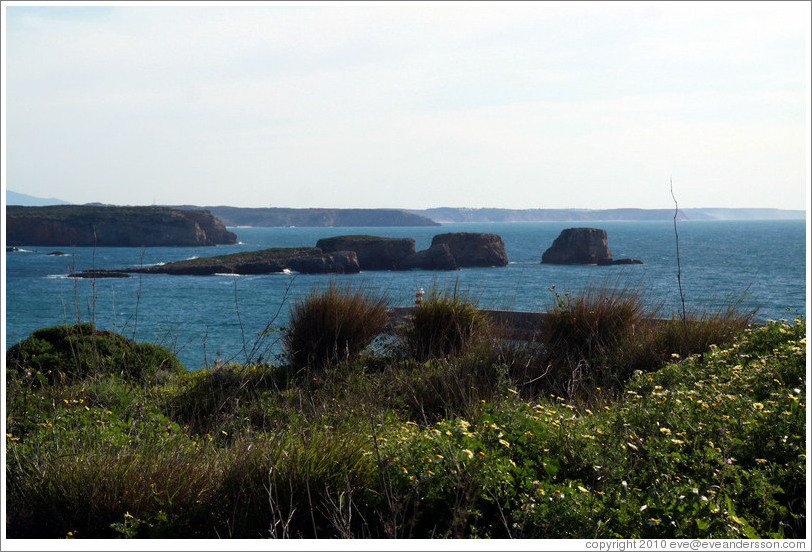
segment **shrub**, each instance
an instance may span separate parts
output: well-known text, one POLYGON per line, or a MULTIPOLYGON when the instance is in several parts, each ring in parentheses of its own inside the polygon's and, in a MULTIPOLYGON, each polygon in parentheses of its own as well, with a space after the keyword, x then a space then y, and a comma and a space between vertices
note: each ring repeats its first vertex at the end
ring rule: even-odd
POLYGON ((400 341, 401 347, 406 356, 422 362, 432 358, 440 358, 457 355, 468 350, 476 344, 487 340, 491 326, 485 315, 478 310, 475 303, 469 300, 466 294, 458 293, 456 283, 452 291, 432 289, 419 306, 415 307, 412 316, 402 332, 400 341))
POLYGON ((90 376, 117 375, 130 380, 145 380, 153 378, 161 372, 178 373, 186 371, 176 356, 164 347, 149 343, 138 343, 114 332, 98 330, 90 323, 81 323, 74 325, 60 325, 41 329, 34 332, 26 339, 12 346, 7 352, 7 366, 14 373, 21 375, 31 373, 42 383, 65 382, 73 381, 90 376))
POLYGON ((684 320, 675 318, 661 321, 649 325, 624 344, 616 361, 625 365, 629 373, 638 370, 649 372, 657 370, 674 358, 684 358, 707 351, 711 345, 725 346, 749 326, 755 314, 753 311, 741 312, 732 306, 718 311, 709 313, 699 311, 687 314, 684 320))
POLYGON ((323 368, 328 365, 356 356, 383 330, 389 319, 386 298, 379 296, 374 296, 360 288, 355 290, 348 288, 340 289, 331 281, 326 290, 315 289, 292 306, 289 322, 283 333, 282 344, 290 363, 298 367, 323 368))
POLYGON ((556 300, 548 309, 549 315, 539 331, 540 351, 535 363, 537 370, 534 379, 553 392, 571 395, 576 394, 578 387, 587 386, 591 387, 628 375, 617 372, 618 368, 625 372, 625 367, 600 367, 602 360, 613 355, 621 344, 629 341, 652 314, 646 306, 639 287, 602 285, 573 296, 568 292, 562 296, 551 287, 556 300))
POLYGON ((595 388, 600 387, 606 392, 619 390, 635 371, 651 372, 659 369, 674 358, 684 358, 706 351, 711 344, 724 345, 746 328, 755 312, 741 312, 733 305, 715 312, 691 312, 683 319, 654 319, 660 308, 648 308, 639 286, 611 286, 603 285, 575 295, 557 293, 552 286, 555 302, 550 306, 548 318, 540 329, 534 358, 526 363, 520 381, 532 381, 549 391, 575 398, 593 399, 595 388))
POLYGON ((245 429, 247 421, 251 426, 262 427, 267 422, 262 399, 264 393, 277 388, 278 372, 263 366, 245 366, 238 364, 220 364, 210 368, 188 373, 184 378, 180 378, 162 389, 161 409, 167 416, 189 427, 190 431, 201 434, 210 433, 218 434, 226 429, 229 434, 238 429, 245 429))

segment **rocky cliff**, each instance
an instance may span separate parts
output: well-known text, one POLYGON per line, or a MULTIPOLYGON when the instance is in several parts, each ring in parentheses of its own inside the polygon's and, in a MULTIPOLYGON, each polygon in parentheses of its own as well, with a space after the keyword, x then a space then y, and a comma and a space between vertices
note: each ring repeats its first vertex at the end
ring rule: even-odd
POLYGON ((435 235, 431 243, 432 247, 442 244, 446 244, 458 267, 480 267, 505 266, 509 263, 503 241, 499 235, 486 233, 476 233, 461 232, 435 235))
POLYGON ((614 260, 608 246, 607 232, 603 229, 589 228, 569 228, 562 231, 550 247, 543 253, 541 262, 548 264, 593 264, 602 265, 629 264, 642 264, 640 260, 626 258, 614 260))
POLYGON ((350 236, 339 236, 321 239, 316 243, 316 247, 328 253, 338 251, 351 251, 355 252, 362 270, 396 270, 403 259, 415 253, 415 240, 411 238, 392 238, 364 235, 352 235, 350 236))
POLYGON ((222 222, 207 211, 180 210, 164 207, 141 207, 56 205, 44 207, 6 206, 6 236, 8 245, 51 246, 109 246, 126 247, 157 246, 198 246, 236 243, 236 235, 226 229, 222 222))

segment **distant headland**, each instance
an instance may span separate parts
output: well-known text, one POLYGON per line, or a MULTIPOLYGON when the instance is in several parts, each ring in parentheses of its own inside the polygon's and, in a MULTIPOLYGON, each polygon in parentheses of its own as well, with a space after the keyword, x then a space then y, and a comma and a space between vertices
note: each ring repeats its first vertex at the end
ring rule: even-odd
POLYGON ((75 205, 54 205, 50 206, 6 206, 6 237, 8 246, 106 246, 129 247, 154 246, 205 246, 236 243, 236 235, 226 229, 222 222, 207 211, 173 209, 165 207, 130 207, 75 205))

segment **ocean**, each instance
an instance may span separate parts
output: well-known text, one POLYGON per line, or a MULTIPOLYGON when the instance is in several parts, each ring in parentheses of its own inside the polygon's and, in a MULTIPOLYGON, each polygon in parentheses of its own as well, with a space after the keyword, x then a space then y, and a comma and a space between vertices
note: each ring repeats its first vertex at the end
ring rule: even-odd
POLYGON ((678 236, 680 277, 687 310, 708 312, 735 303, 743 310, 757 309, 757 322, 806 315, 806 236, 804 220, 774 221, 677 221, 677 236, 672 222, 590 222, 456 223, 433 227, 229 228, 239 236, 237 245, 208 247, 92 248, 22 247, 22 251, 6 253, 6 347, 10 346, 39 328, 81 320, 140 341, 159 343, 173 349, 187 368, 195 370, 219 360, 242 361, 253 348, 267 359, 279 352, 277 331, 262 333, 267 326, 275 330, 286 323, 291 302, 331 280, 385 294, 392 306, 412 306, 417 289, 457 287, 483 308, 547 311, 554 301, 553 285, 557 293, 582 291, 592 286, 630 286, 639 288, 650 305, 660 306, 662 315, 669 316, 681 309, 677 257, 678 236), (415 238, 417 250, 428 247, 434 235, 447 232, 489 232, 502 236, 510 263, 506 267, 470 268, 449 272, 418 271, 371 271, 339 276, 284 274, 240 276, 227 275, 207 276, 138 275, 127 279, 73 279, 66 274, 86 269, 114 269, 274 247, 313 246, 322 237, 356 234, 415 238), (641 259, 643 265, 591 266, 542 265, 540 257, 564 228, 586 226, 606 229, 612 257, 641 259), (58 249, 66 256, 48 255, 58 249))

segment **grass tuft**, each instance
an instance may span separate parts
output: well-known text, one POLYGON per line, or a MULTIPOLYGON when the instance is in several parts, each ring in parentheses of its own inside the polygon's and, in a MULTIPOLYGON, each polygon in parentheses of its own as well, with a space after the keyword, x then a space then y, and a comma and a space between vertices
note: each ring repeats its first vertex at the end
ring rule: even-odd
POLYGON ((400 334, 400 348, 406 357, 422 362, 435 358, 442 358, 458 355, 493 336, 489 332, 491 326, 486 317, 478 310, 475 302, 469 299, 468 294, 459 292, 456 283, 451 291, 434 288, 428 292, 420 305, 415 307, 411 317, 400 334))
POLYGON ((388 322, 387 298, 375 295, 362 289, 340 288, 331 281, 325 290, 315 289, 292 306, 288 327, 284 328, 282 342, 289 362, 296 367, 319 369, 354 357, 370 344, 388 322))

